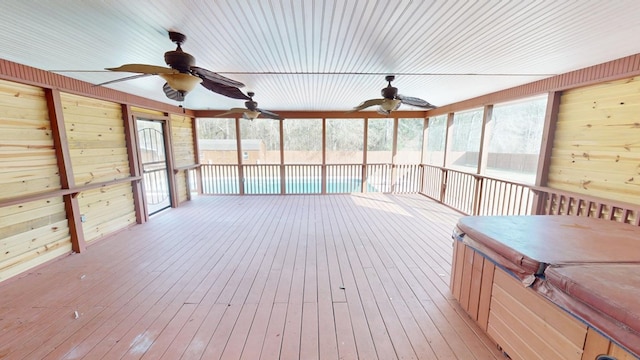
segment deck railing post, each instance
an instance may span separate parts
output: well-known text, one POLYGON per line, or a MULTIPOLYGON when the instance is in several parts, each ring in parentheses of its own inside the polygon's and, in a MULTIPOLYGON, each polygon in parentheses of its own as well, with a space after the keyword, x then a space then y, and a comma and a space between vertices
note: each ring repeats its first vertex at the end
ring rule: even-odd
POLYGON ((441 176, 440 193, 439 202, 444 203, 446 192, 447 181, 448 173, 447 169, 443 168, 441 168, 441 176))
POLYGON ((484 179, 482 176, 476 175, 475 174, 474 179, 475 184, 474 191, 472 210, 472 215, 477 216, 475 215, 479 215, 480 211, 480 207, 482 200, 482 195, 483 189, 484 179))

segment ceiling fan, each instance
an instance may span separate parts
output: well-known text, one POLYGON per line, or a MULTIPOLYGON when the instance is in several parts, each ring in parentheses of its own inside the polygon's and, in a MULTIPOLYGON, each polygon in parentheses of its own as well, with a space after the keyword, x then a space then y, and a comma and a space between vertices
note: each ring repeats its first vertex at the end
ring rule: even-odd
POLYGON ((393 110, 397 110, 401 104, 405 104, 428 109, 433 109, 437 107, 428 102, 419 98, 406 96, 398 94, 398 88, 391 86, 391 82, 395 79, 395 75, 388 75, 384 78, 388 83, 387 87, 386 87, 381 90, 381 94, 383 98, 366 100, 349 112, 362 110, 369 107, 377 105, 379 106, 377 112, 384 115, 389 115, 393 110))
POLYGON ((206 69, 195 66, 195 58, 182 50, 181 46, 186 40, 186 36, 177 32, 169 31, 168 34, 171 41, 177 44, 176 50, 165 52, 164 57, 166 64, 170 67, 142 64, 127 64, 113 68, 106 68, 106 70, 121 72, 139 73, 136 75, 127 77, 102 83, 97 85, 103 85, 151 75, 157 75, 163 78, 166 82, 163 87, 163 89, 167 97, 176 101, 183 101, 187 93, 191 91, 199 84, 200 84, 209 90, 231 98, 251 100, 250 98, 239 90, 244 84, 228 78, 206 69))
POLYGON ((244 118, 249 120, 253 120, 260 116, 264 118, 279 120, 283 120, 279 115, 273 112, 264 109, 258 108, 258 103, 253 100, 254 92, 249 92, 247 93, 249 100, 245 102, 245 108, 233 108, 228 111, 215 116, 218 117, 223 117, 231 114, 242 113, 244 118))

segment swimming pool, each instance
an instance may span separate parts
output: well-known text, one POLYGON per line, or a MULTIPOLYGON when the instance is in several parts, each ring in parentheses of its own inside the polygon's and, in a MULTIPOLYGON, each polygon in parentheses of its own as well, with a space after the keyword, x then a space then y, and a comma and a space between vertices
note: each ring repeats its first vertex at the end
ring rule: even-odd
MULTIPOLYGON (((227 177, 211 179, 203 178, 203 192, 206 194, 239 194, 239 179, 236 177, 227 177)), ((243 185, 245 194, 281 194, 280 178, 267 178, 257 179, 245 178, 243 185)), ((285 194, 320 194, 322 191, 322 183, 321 178, 299 178, 288 180, 285 185, 285 194)), ((362 191, 362 181, 359 177, 349 179, 327 179, 326 190, 327 193, 350 193, 362 191)), ((379 192, 378 188, 367 184, 367 192, 379 192)))

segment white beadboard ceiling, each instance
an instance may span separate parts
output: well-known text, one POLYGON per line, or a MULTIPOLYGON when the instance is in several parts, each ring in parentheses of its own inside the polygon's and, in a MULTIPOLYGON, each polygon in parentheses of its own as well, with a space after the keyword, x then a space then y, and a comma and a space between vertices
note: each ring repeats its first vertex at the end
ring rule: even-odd
MULTIPOLYGON (((436 105, 443 105, 640 52, 640 0, 467 1, 299 0, 154 0, 2 0, 0 4, 0 57, 93 83, 101 83, 124 75, 99 70, 127 63, 142 63, 164 66, 163 53, 176 47, 168 38, 166 30, 176 30, 188 36, 182 49, 196 57, 197 65, 247 84, 243 91, 253 91, 262 108, 273 110, 348 110, 366 99, 379 98, 386 74, 397 74, 395 85, 403 95, 422 98, 436 105)), ((179 104, 166 98, 161 88, 164 81, 156 76, 107 85, 123 91, 169 103, 179 104)), ((187 96, 184 107, 195 109, 224 109, 243 106, 243 101, 226 98, 199 87, 187 96)), ((413 110, 405 104, 402 109, 413 110)))

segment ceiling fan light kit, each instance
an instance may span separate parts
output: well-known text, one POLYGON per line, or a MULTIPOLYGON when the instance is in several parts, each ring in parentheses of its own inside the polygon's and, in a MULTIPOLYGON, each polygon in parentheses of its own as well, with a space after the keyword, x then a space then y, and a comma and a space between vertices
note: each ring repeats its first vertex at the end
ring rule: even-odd
POLYGON ((382 109, 389 112, 394 110, 400 105, 401 101, 402 100, 396 99, 384 99, 380 106, 382 109))
POLYGON ((164 79, 172 89, 182 92, 187 93, 191 91, 199 84, 203 81, 201 78, 185 73, 169 74, 163 74, 157 74, 164 79))

